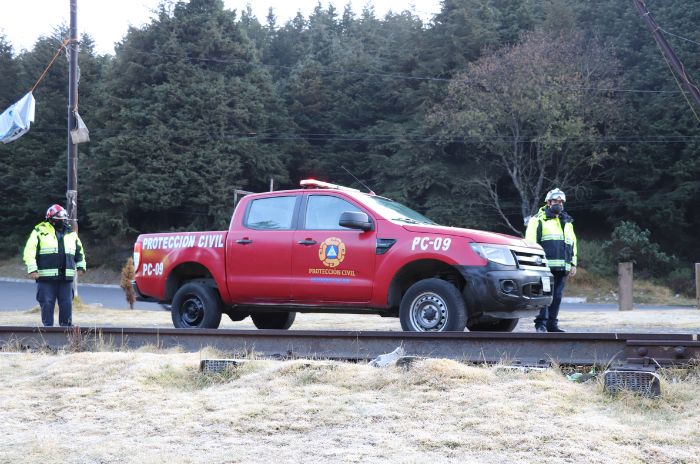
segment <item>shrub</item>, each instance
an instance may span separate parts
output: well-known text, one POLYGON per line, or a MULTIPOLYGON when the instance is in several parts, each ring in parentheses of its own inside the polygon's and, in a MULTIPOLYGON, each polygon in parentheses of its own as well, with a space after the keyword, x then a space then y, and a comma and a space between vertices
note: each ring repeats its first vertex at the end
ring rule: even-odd
POLYGON ((675 294, 679 294, 687 297, 691 297, 695 296, 695 283, 693 270, 688 266, 680 266, 680 267, 671 271, 667 277, 660 279, 662 283, 668 286, 675 294))
POLYGON ((597 241, 578 240, 577 244, 578 250, 578 267, 585 269, 591 274, 601 276, 613 276, 616 272, 616 263, 614 263, 611 255, 603 246, 603 242, 597 241))
POLYGON ((676 257, 668 255, 661 250, 659 245, 650 241, 650 231, 641 229, 636 223, 629 221, 622 221, 613 231, 611 240, 603 243, 603 248, 615 262, 633 262, 635 266, 635 272, 639 272, 643 276, 666 276, 679 264, 676 257))
POLYGON ((120 287, 124 290, 125 294, 126 301, 128 302, 130 309, 134 309, 135 297, 135 292, 131 284, 132 280, 134 280, 135 271, 133 263, 133 259, 129 257, 121 272, 120 287))

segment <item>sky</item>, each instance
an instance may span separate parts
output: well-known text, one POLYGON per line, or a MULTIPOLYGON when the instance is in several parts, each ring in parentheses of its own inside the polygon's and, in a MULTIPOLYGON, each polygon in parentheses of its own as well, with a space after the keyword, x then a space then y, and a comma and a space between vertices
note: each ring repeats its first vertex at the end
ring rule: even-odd
MULTIPOLYGON (((78 34, 88 33, 96 41, 96 53, 101 54, 114 54, 114 43, 122 40, 129 26, 140 27, 150 22, 161 0, 77 0, 78 14, 78 34)), ((29 50, 40 36, 49 35, 59 26, 69 24, 69 12, 70 0, 0 0, 2 7, 0 11, 0 35, 4 35, 12 45, 15 53, 19 53, 22 49, 29 50)), ((300 11, 306 18, 317 4, 319 0, 224 0, 226 8, 240 10, 251 4, 254 14, 264 22, 269 7, 273 8, 277 17, 277 23, 282 24, 300 11)), ((409 9, 426 21, 439 11, 440 0, 372 0, 377 16, 382 16, 390 10, 397 12, 409 9)), ((324 0, 320 3, 325 7, 331 2, 340 12, 348 2, 358 14, 366 4, 367 0, 324 0)))

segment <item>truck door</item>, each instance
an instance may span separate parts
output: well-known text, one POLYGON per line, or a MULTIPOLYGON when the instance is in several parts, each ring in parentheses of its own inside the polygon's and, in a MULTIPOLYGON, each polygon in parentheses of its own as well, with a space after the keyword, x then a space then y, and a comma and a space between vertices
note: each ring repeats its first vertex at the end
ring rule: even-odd
POLYGON ((340 216, 345 211, 364 211, 353 203, 341 197, 325 194, 308 194, 302 203, 299 228, 295 233, 292 245, 292 298, 294 302, 302 304, 368 302, 372 296, 376 250, 376 232, 350 229, 338 225, 340 216))
POLYGON ((232 225, 227 240, 227 255, 226 259, 228 288, 233 302, 237 303, 272 302, 289 302, 291 297, 291 259, 294 222, 297 200, 302 196, 292 195, 282 195, 255 199, 248 204, 241 223, 232 225))

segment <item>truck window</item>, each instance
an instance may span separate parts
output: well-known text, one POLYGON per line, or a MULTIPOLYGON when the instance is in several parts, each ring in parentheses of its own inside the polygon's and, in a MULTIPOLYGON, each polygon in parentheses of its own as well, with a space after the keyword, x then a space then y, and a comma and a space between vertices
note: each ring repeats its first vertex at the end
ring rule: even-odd
POLYGON ((310 195, 308 199, 304 228, 311 230, 348 230, 348 228, 339 225, 339 220, 342 213, 347 211, 362 212, 359 208, 349 202, 337 197, 324 195, 310 195))
POLYGON ((291 230, 296 196, 282 196, 252 200, 245 223, 245 227, 264 230, 291 230))
POLYGON ((398 202, 383 197, 375 196, 370 196, 368 195, 364 197, 364 202, 371 206, 374 210, 378 212, 386 218, 395 221, 434 225, 438 224, 419 213, 398 202))

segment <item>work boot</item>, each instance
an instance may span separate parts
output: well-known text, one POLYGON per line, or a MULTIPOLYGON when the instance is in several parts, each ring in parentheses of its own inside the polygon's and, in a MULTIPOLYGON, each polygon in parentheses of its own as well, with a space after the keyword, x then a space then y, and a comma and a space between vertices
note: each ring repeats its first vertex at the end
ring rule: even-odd
POLYGON ((541 333, 546 333, 547 331, 546 327, 543 325, 536 325, 535 328, 536 332, 541 333))
POLYGON ((566 332, 565 331, 557 326, 547 327, 547 332, 562 333, 566 332))

